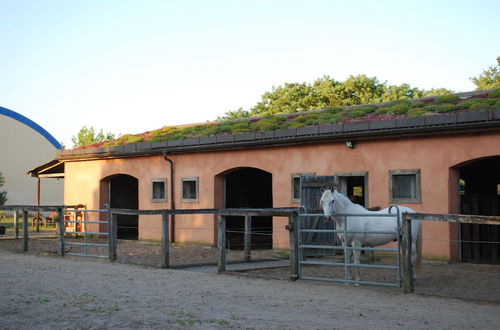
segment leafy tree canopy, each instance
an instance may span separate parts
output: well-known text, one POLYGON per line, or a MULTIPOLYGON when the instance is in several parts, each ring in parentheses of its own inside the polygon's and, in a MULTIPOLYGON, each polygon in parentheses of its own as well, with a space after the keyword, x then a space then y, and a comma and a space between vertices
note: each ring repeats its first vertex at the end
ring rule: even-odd
POLYGON ((217 119, 224 120, 242 118, 253 116, 266 116, 284 113, 292 113, 332 107, 365 104, 430 96, 450 94, 451 90, 441 89, 424 90, 412 87, 408 84, 396 85, 389 85, 385 82, 379 82, 377 78, 364 75, 351 76, 343 82, 337 81, 329 76, 323 76, 312 83, 286 83, 281 86, 273 87, 271 91, 263 94, 260 101, 252 108, 247 111, 241 108, 235 111, 230 111, 217 119))
MULTIPOLYGON (((0 205, 4 205, 4 204, 7 200, 7 196, 6 198, 7 192, 5 191, 1 192, 0 193, 0 205)), ((0 173, 0 188, 4 186, 5 182, 5 180, 1 172, 0 173)))
POLYGON ((102 129, 96 134, 92 126, 88 128, 84 125, 80 130, 77 135, 72 137, 73 148, 84 146, 116 138, 113 133, 103 133, 102 129))
POLYGON ((497 65, 488 67, 487 69, 482 72, 479 76, 470 78, 472 82, 477 86, 476 90, 491 89, 495 89, 500 88, 500 56, 498 56, 496 60, 497 60, 497 65))

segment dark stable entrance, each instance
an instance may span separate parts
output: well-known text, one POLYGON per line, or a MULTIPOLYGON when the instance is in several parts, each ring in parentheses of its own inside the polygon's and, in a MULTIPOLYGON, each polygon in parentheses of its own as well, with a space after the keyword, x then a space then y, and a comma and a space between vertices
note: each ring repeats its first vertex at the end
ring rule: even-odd
MULTIPOLYGON (((253 168, 241 168, 230 173, 225 176, 225 207, 230 208, 272 208, 273 204, 272 199, 272 175, 265 171, 253 168)), ((252 217, 252 227, 251 245, 252 249, 272 249, 272 217, 252 217)), ((233 249, 244 249, 244 217, 231 216, 226 218, 226 225, 228 248, 233 249)))
MULTIPOLYGON (((118 175, 108 180, 110 183, 110 208, 138 209, 138 180, 132 176, 124 175, 118 175)), ((117 238, 119 239, 138 240, 138 215, 117 215, 117 227, 118 225, 117 238)))
POLYGON ((365 176, 352 176, 338 176, 338 182, 339 188, 338 186, 339 191, 350 199, 353 203, 358 204, 365 207, 365 176))
MULTIPOLYGON (((462 214, 486 215, 495 216, 500 215, 500 157, 494 157, 477 161, 464 166, 460 170, 460 210, 462 214)), ((461 258, 462 262, 481 263, 500 264, 500 225, 468 224, 461 224, 460 228, 461 244, 461 258)))

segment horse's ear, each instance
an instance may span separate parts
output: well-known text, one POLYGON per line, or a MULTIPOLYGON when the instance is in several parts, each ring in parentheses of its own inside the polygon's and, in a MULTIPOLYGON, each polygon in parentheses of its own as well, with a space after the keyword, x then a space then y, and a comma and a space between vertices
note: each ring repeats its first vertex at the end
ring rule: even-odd
POLYGON ((325 190, 328 190, 328 188, 324 187, 321 187, 320 189, 322 194, 325 190))

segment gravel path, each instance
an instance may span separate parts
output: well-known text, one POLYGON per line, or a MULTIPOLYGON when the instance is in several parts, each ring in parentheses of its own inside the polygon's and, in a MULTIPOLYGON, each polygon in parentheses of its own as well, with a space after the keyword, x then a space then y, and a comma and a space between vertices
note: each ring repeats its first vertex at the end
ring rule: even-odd
POLYGON ((166 270, 123 264, 54 257, 43 257, 32 255, 0 252, 0 304, 1 308, 0 329, 101 329, 105 328, 168 329, 338 329, 352 328, 389 329, 395 328, 432 329, 497 329, 500 322, 500 305, 492 303, 476 303, 455 299, 402 294, 399 290, 301 281, 293 282, 224 275, 205 274, 180 270, 166 270))

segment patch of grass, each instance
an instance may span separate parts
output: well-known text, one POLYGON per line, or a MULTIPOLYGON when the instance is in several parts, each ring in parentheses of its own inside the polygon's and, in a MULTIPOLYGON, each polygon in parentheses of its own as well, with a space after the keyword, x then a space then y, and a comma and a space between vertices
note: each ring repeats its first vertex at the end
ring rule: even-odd
POLYGON ((286 122, 287 118, 284 116, 269 116, 271 117, 266 117, 262 118, 256 122, 251 124, 250 129, 252 131, 264 131, 275 130, 280 128, 282 123, 286 122))
POLYGON ((488 98, 500 98, 500 89, 497 89, 493 91, 488 94, 488 98))
POLYGON ((407 118, 414 118, 419 117, 423 115, 428 112, 423 108, 410 108, 407 113, 407 118))
POLYGON ((444 113, 449 112, 455 110, 455 106, 452 104, 437 104, 433 105, 428 105, 423 108, 424 109, 428 112, 444 113))
POLYGON ((351 109, 346 112, 348 117, 351 118, 357 118, 362 117, 376 111, 376 107, 372 106, 362 106, 362 107, 351 109))
POLYGON ((438 97, 437 97, 434 102, 436 104, 441 104, 454 102, 459 100, 459 96, 455 95, 443 95, 438 97))
POLYGON ((421 108, 425 106, 426 104, 426 103, 422 101, 417 101, 419 102, 415 102, 411 103, 410 107, 413 108, 421 108))
POLYGON ((477 103, 472 105, 469 109, 472 111, 487 111, 494 110, 494 107, 489 104, 485 102, 483 103, 477 103))

